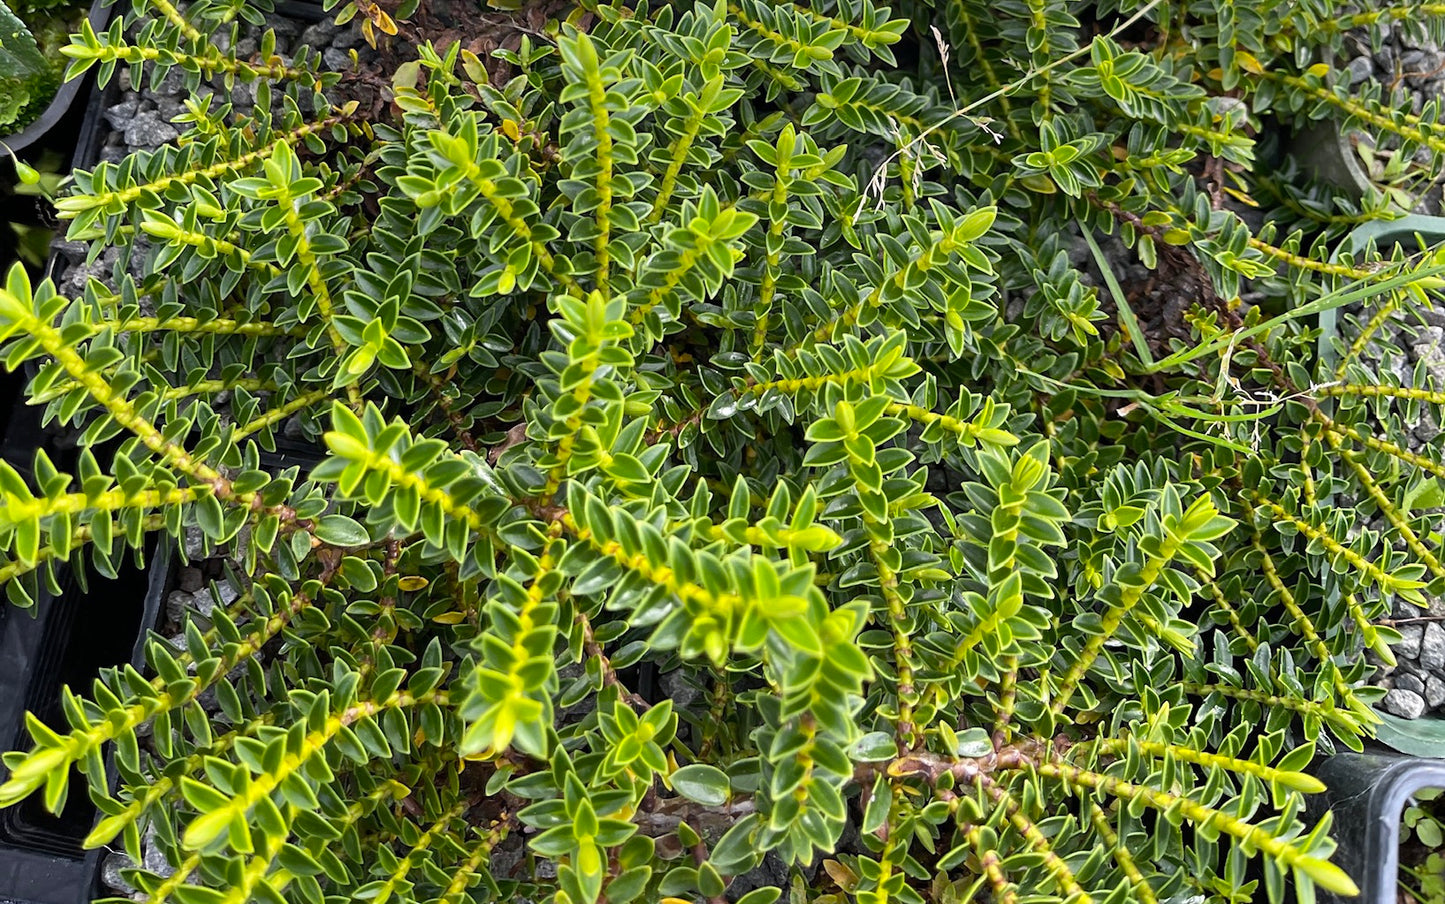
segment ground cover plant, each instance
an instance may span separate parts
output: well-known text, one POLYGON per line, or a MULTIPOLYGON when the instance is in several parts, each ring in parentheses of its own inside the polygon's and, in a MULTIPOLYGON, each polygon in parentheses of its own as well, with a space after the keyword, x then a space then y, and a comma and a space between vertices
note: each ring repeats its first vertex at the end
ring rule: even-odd
POLYGON ((17 133, 41 114, 62 82, 65 62, 58 49, 67 42, 67 34, 78 25, 87 9, 56 0, 37 0, 12 5, 0 1, 0 134, 17 133))
POLYGON ((1428 789, 1417 794, 1405 809, 1401 819, 1402 875, 1400 881, 1402 901, 1423 904, 1445 900, 1445 856, 1440 852, 1445 845, 1445 833, 1438 818, 1441 795, 1437 789, 1428 789))
POLYGON ((1445 6, 1298 2, 907 2, 585 4, 511 11, 429 3, 345 3, 380 51, 371 67, 325 74, 312 54, 233 56, 248 4, 138 0, 123 24, 71 38, 72 69, 142 82, 179 69, 195 90, 178 143, 81 173, 58 207, 72 238, 123 250, 116 274, 70 299, 12 269, 0 297, 4 365, 35 368, 28 396, 81 436, 73 474, 38 456, 31 481, 0 465, 0 572, 12 603, 29 606, 70 562, 110 569, 157 533, 232 559, 240 597, 187 625, 183 650, 153 639, 146 672, 121 668, 65 697, 65 725, 28 720, 33 747, 6 755, 0 803, 90 793, 102 814, 88 842, 139 851, 149 826, 173 869, 131 874, 144 900, 199 904, 269 901, 843 902, 1299 900, 1355 887, 1330 858, 1329 820, 1303 819, 1312 755, 1361 744, 1374 722, 1363 647, 1385 657, 1395 633, 1374 622, 1445 587, 1432 485, 1443 457, 1404 450, 1399 433, 1445 400, 1427 373, 1374 372, 1361 355, 1385 324, 1433 303, 1445 269, 1441 254, 1330 256, 1346 229, 1390 211, 1385 195, 1350 203, 1265 160, 1263 141, 1317 117, 1346 121, 1439 168, 1445 140, 1434 110, 1404 111, 1328 67, 1347 29, 1445 29, 1445 6), (259 454, 288 426, 324 445, 328 457, 309 473, 264 471, 259 454), (254 81, 256 110, 225 105, 217 82, 254 81), (1343 310, 1345 327, 1321 355, 1315 314, 1343 310), (1358 528, 1375 511, 1392 525, 1385 536, 1358 528))

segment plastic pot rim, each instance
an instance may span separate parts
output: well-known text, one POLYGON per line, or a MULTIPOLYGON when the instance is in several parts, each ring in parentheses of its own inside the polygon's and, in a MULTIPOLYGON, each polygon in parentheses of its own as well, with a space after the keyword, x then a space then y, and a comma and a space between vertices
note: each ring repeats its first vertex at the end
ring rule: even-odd
MULTIPOLYGON (((20 132, 0 136, 0 143, 12 153, 17 153, 40 141, 64 118, 81 92, 82 85, 86 80, 85 75, 63 81, 50 102, 38 117, 20 132)), ((113 9, 106 0, 94 0, 87 17, 92 27, 98 32, 105 30, 113 16, 113 9)))
MULTIPOLYGON (((1391 894, 1399 878, 1399 830, 1405 807, 1411 795, 1426 788, 1445 788, 1445 760, 1387 752, 1372 751, 1364 754, 1342 753, 1325 758, 1312 772, 1327 784, 1328 790, 1321 795, 1336 817, 1335 837, 1341 848, 1336 854, 1354 854, 1361 874, 1352 876, 1360 886, 1361 896, 1354 901, 1375 903, 1394 900, 1391 894), (1363 785, 1348 786, 1350 778, 1369 781, 1363 785), (1359 850, 1344 851, 1347 845, 1359 850)), ((1338 900, 1326 895, 1323 900, 1338 900)))

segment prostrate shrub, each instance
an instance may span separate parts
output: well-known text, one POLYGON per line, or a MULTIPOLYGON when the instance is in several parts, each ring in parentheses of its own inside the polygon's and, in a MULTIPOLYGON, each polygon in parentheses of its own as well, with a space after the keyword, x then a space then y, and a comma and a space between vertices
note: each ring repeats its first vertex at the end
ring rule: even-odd
POLYGON ((1330 857, 1329 820, 1303 821, 1314 752, 1359 744, 1374 723, 1362 646, 1388 656, 1388 609, 1444 588, 1438 514, 1412 507, 1445 467, 1397 438, 1445 389, 1369 371, 1360 353, 1385 321, 1431 302, 1445 268, 1441 255, 1330 259, 1343 231, 1387 211, 1383 194, 1350 206, 1301 181, 1250 172, 1260 131, 1331 117, 1440 158, 1445 138, 1434 111, 1398 111, 1321 63, 1351 27, 1445 30, 1438 4, 1359 9, 1327 0, 1122 2, 765 3, 590 4, 493 62, 428 38, 512 20, 479 9, 446 23, 424 7, 346 6, 369 21, 392 94, 372 103, 377 73, 321 74, 315 56, 234 58, 240 4, 140 1, 132 25, 73 37, 74 71, 131 65, 133 84, 181 68, 196 91, 181 142, 79 175, 59 207, 74 237, 123 251, 116 278, 71 300, 13 270, 0 300, 5 366, 39 365, 28 391, 51 420, 83 428, 76 474, 37 458, 34 487, 0 466, 0 532, 10 599, 24 606, 70 562, 110 569, 154 533, 201 532, 206 552, 233 557, 242 596, 186 629, 184 651, 152 639, 148 675, 123 668, 65 698, 66 726, 29 721, 34 749, 9 755, 0 800, 64 802, 76 764, 103 814, 87 843, 121 845, 137 860, 147 824, 177 870, 132 877, 149 902, 775 901, 1274 901, 1354 888, 1330 857), (261 471, 258 457, 289 420, 330 451, 311 473, 261 471), (1313 314, 1359 302, 1374 307, 1321 363, 1313 314), (230 109, 206 88, 210 76, 257 81, 257 110, 230 109), (1233 210, 1278 202, 1271 224, 1252 229, 1233 210), (1377 510, 1393 525, 1387 537, 1358 529, 1377 510))

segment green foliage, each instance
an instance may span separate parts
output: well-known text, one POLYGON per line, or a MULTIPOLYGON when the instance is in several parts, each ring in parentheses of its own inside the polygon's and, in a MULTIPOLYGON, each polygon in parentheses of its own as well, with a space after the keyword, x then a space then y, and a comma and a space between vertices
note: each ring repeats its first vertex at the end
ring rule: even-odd
POLYGON ((56 70, 42 52, 29 26, 4 2, 0 2, 0 127, 9 132, 18 131, 49 99, 58 83, 56 70))
POLYGON ((1445 32, 1445 8, 1426 3, 1348 11, 1332 2, 902 2, 587 4, 563 22, 516 35, 503 82, 418 5, 344 4, 394 61, 390 105, 365 102, 375 78, 322 72, 313 53, 237 59, 210 38, 260 16, 251 5, 148 2, 102 34, 82 28, 66 50, 74 73, 131 67, 133 84, 178 68, 196 93, 177 144, 80 173, 57 207, 74 239, 121 250, 116 274, 69 299, 13 270, 0 296, 0 353, 7 368, 34 365, 30 400, 81 437, 73 474, 38 456, 31 480, 0 466, 0 580, 21 607, 85 561, 106 573, 157 532, 231 559, 241 596, 147 649, 147 672, 120 668, 66 695, 64 725, 28 720, 32 749, 8 753, 0 803, 64 804, 76 765, 103 815, 87 842, 139 853, 148 826, 175 874, 131 873, 150 902, 606 900, 797 902, 1301 900, 1354 887, 1330 857, 1329 818, 1305 824, 1310 758, 1366 739, 1376 723, 1363 648, 1389 656, 1389 609, 1445 592, 1438 517, 1441 440, 1411 452, 1403 438, 1445 399, 1423 368, 1403 382, 1366 347, 1391 343, 1385 323, 1439 299, 1445 255, 1330 255, 1343 230, 1390 208, 1342 203, 1288 171, 1249 174, 1265 115, 1293 125, 1328 116, 1377 132, 1404 155, 1445 150, 1434 116, 1400 111, 1326 67, 1346 27, 1445 32), (262 466, 283 429, 324 445, 326 460, 306 474, 262 466), (256 83, 254 112, 201 102, 211 77, 256 83), (1324 362, 1311 317, 1337 308, 1350 325, 1324 362), (1238 204, 1277 203, 1267 226, 1251 229, 1238 204), (1122 251, 1153 271, 1142 281, 1115 272, 1122 251))
POLYGON ((1413 839, 1423 850, 1423 856, 1418 856, 1418 862, 1401 868, 1410 878, 1401 878, 1401 893, 1410 895, 1410 900, 1424 904, 1434 904, 1445 899, 1445 832, 1445 825, 1442 825, 1440 808, 1441 792, 1437 789, 1427 789, 1416 793, 1401 818, 1402 845, 1408 845, 1413 839))

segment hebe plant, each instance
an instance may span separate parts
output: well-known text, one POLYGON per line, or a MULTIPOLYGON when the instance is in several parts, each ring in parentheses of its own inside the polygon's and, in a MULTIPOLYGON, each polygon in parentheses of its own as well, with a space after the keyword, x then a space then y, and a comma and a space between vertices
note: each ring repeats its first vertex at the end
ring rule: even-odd
POLYGON ((357 3, 390 71, 391 103, 362 103, 376 78, 320 72, 315 54, 232 56, 249 5, 139 1, 122 25, 73 37, 74 72, 130 66, 133 84, 180 68, 195 93, 178 143, 80 173, 59 208, 75 238, 122 251, 116 274, 71 300, 13 270, 0 299, 5 366, 36 366, 29 399, 82 437, 74 474, 38 455, 31 482, 0 466, 0 537, 9 599, 28 606, 68 567, 110 571, 154 534, 198 533, 207 553, 229 557, 242 596, 185 629, 183 651, 153 638, 146 673, 124 667, 65 695, 65 724, 28 720, 33 749, 8 755, 0 801, 90 793, 102 812, 88 845, 122 845, 137 862, 147 826, 176 871, 130 875, 149 902, 776 901, 1249 901, 1355 890, 1330 856, 1329 820, 1303 821, 1314 752, 1359 746, 1374 722, 1362 645, 1388 657, 1387 610, 1442 589, 1438 515, 1417 505, 1445 472, 1438 441, 1409 452, 1404 431, 1445 399, 1422 371, 1406 386, 1364 352, 1441 285, 1438 255, 1330 259, 1343 229, 1388 213, 1379 197, 1352 206, 1303 181, 1249 173, 1261 124, 1329 117, 1374 131, 1404 154, 1445 151, 1433 107, 1413 115, 1324 64, 1349 28, 1445 31, 1439 5, 1349 8, 1329 0, 939 3, 591 3, 494 61, 427 41, 425 10, 357 3), (260 455, 290 421, 330 452, 310 473, 264 471, 260 455), (1357 303, 1362 317, 1320 358, 1312 315, 1357 303), (1148 283, 1120 279, 1098 237, 1115 232, 1154 273, 1148 283), (210 93, 216 81, 256 81, 257 110, 233 110, 210 93), (1258 230, 1233 212, 1244 202, 1279 207, 1258 230), (1378 512, 1391 527, 1384 537, 1359 525, 1378 512))

